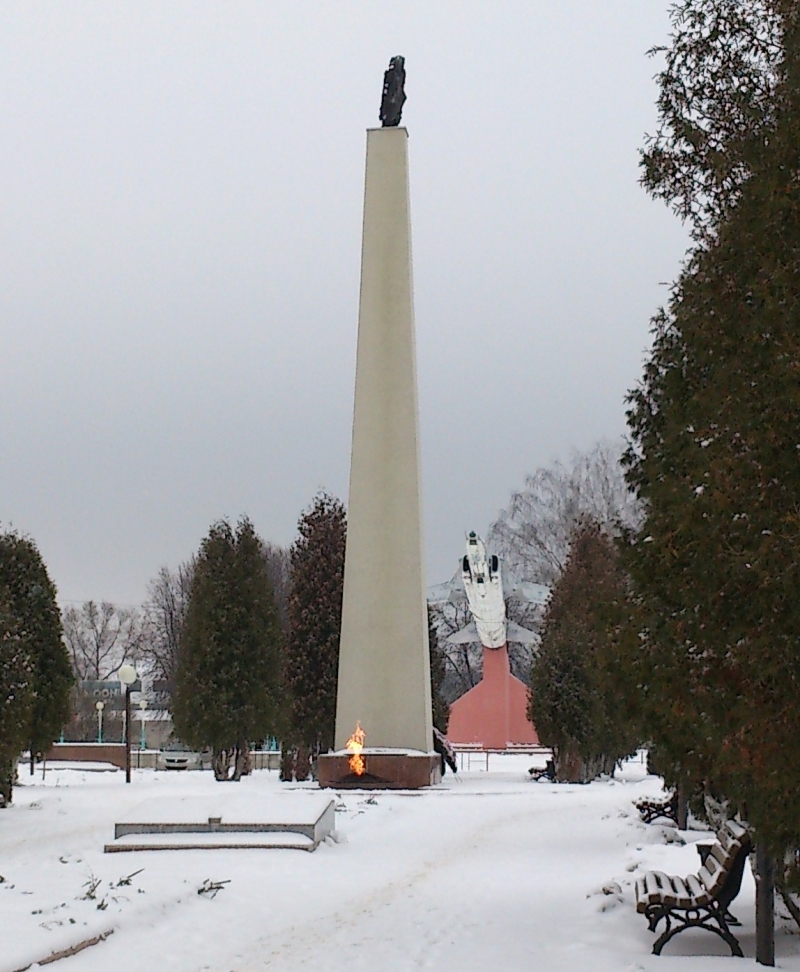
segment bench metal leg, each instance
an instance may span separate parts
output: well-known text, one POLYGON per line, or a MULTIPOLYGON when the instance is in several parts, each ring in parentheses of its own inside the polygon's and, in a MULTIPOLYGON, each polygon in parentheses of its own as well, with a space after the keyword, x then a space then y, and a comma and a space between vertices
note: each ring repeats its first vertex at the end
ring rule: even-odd
POLYGON ((656 908, 647 913, 650 928, 653 932, 661 920, 665 920, 665 930, 653 945, 653 954, 660 955, 665 944, 675 936, 687 928, 695 927, 711 931, 724 940, 731 950, 732 956, 743 957, 741 946, 728 927, 723 912, 717 908, 712 906, 700 909, 680 910, 656 908))

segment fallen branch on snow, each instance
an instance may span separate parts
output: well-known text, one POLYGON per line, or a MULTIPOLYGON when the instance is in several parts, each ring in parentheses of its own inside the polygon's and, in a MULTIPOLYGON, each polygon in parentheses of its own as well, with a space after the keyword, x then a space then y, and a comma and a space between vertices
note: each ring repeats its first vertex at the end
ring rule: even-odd
POLYGON ((107 939, 114 932, 113 928, 91 938, 78 943, 65 949, 51 953, 48 957, 41 959, 34 963, 30 963, 12 972, 26 972, 35 964, 42 966, 47 965, 76 954, 107 939))
POLYGON ((197 892, 199 895, 208 894, 213 898, 219 890, 223 889, 226 884, 230 883, 230 879, 217 882, 213 882, 209 879, 206 879, 200 887, 197 892))

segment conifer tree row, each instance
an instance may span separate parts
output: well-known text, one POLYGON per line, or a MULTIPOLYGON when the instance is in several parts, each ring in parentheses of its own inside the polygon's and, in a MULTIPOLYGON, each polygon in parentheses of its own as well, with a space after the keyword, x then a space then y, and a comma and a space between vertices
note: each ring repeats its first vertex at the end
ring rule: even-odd
MULTIPOLYGON (((638 594, 632 621, 635 636, 620 642, 626 675, 639 700, 639 717, 669 782, 704 783, 730 799, 755 828, 757 839, 775 854, 800 846, 800 732, 800 618, 795 605, 800 576, 800 399, 797 364, 800 359, 800 182, 797 177, 800 138, 800 6, 796 0, 777 0, 747 9, 766 13, 776 50, 764 48, 761 65, 771 81, 751 104, 753 122, 719 165, 733 164, 737 152, 747 163, 743 179, 719 184, 714 234, 706 235, 690 255, 667 308, 654 321, 654 346, 640 387, 631 396, 629 422, 633 442, 627 456, 629 480, 645 503, 645 523, 622 553, 638 594)), ((680 8, 723 9, 722 0, 691 1, 680 8)), ((741 106, 721 96, 720 109, 732 119, 741 106)))

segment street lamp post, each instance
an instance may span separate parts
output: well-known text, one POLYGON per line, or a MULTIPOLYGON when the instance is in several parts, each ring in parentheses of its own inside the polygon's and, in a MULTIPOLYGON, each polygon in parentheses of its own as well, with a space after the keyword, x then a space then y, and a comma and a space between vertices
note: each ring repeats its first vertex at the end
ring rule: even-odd
POLYGON ((131 779, 131 736, 130 731, 131 711, 130 688, 133 683, 137 681, 137 673, 135 669, 132 665, 127 664, 121 666, 118 673, 120 681, 125 685, 125 736, 126 758, 125 768, 126 770, 126 783, 130 783, 131 779))
POLYGON ((140 749, 145 750, 145 725, 144 714, 148 704, 147 700, 143 695, 139 701, 140 714, 141 718, 141 726, 140 749))
POLYGON ((101 700, 98 700, 95 705, 98 715, 98 735, 97 740, 98 744, 102 744, 103 739, 102 734, 103 712, 105 703, 101 700))

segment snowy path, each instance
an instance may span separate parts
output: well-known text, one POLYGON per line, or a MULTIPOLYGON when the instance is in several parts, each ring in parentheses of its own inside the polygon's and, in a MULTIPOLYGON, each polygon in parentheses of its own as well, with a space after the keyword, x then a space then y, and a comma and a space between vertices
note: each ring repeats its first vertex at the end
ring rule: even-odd
MULTIPOLYGON (((574 875, 562 871, 563 846, 544 837, 551 826, 561 827, 577 815, 563 812, 537 813, 525 795, 503 801, 460 798, 440 802, 441 817, 430 814, 429 825, 438 838, 430 842, 422 835, 423 854, 413 847, 417 834, 409 832, 406 847, 409 866, 392 868, 388 879, 369 892, 344 901, 322 921, 315 921, 259 943, 258 954, 240 967, 248 972, 260 968, 334 970, 342 967, 342 956, 347 956, 347 968, 357 972, 381 968, 424 969, 489 969, 499 961, 506 969, 528 969, 534 958, 548 969, 584 967, 585 947, 557 958, 546 944, 549 930, 561 925, 563 916, 576 909, 571 898, 574 875), (452 803, 458 801, 459 821, 454 825, 452 803), (540 934, 545 948, 536 944, 540 934)), ((608 874, 607 864, 595 858, 583 878, 601 880, 608 874)))
MULTIPOLYGON (((497 757, 490 773, 470 772, 422 795, 345 793, 336 824, 346 841, 323 845, 313 855, 295 851, 224 851, 102 855, 102 844, 112 836, 113 824, 146 798, 210 792, 216 785, 207 774, 138 774, 128 788, 117 774, 48 773, 47 784, 22 787, 15 806, 0 818, 0 960, 0 972, 10 972, 53 951, 113 928, 109 939, 53 966, 53 972, 134 972, 247 972, 300 970, 366 972, 430 969, 446 972, 540 970, 544 972, 644 970, 703 972, 732 967, 719 942, 708 934, 681 935, 660 959, 649 954, 653 937, 633 908, 632 887, 636 869, 654 867, 685 874, 698 868, 694 848, 665 843, 663 828, 642 825, 631 804, 641 793, 657 793, 660 783, 633 764, 626 768, 627 782, 596 783, 586 787, 530 783, 526 778, 530 757, 497 757), (231 881, 212 901, 195 893, 206 878, 231 881), (91 876, 100 883, 93 899, 81 899, 91 876), (112 887, 137 868, 145 869, 127 885, 112 887), (623 888, 620 896, 601 892, 613 880, 623 888)), ((748 873, 734 910, 745 923, 741 937, 746 954, 753 955, 753 883, 748 873)), ((800 940, 784 933, 778 943, 779 966, 800 972, 800 940)), ((267 795, 281 788, 274 774, 260 773, 240 785, 267 795)), ((308 800, 308 792, 300 788, 290 799, 308 800)))

